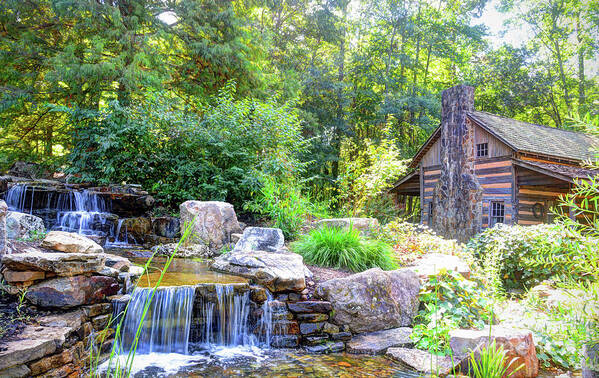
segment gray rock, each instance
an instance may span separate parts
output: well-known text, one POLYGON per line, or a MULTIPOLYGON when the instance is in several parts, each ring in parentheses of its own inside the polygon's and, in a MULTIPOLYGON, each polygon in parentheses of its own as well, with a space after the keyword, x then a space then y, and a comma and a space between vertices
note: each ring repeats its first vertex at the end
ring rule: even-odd
POLYGON ((109 296, 115 295, 119 290, 119 285, 115 278, 103 276, 77 276, 73 277, 64 277, 47 280, 40 282, 29 287, 25 295, 26 299, 37 306, 53 308, 69 308, 89 304, 99 303, 109 296))
POLYGON ((301 301, 303 302, 288 303, 289 310, 295 313, 321 313, 328 314, 332 310, 332 306, 330 302, 324 301, 301 301))
POLYGON ((454 365, 451 356, 438 356, 422 350, 399 347, 394 347, 388 349, 385 355, 388 357, 401 362, 417 371, 429 374, 433 373, 439 376, 445 376, 453 371, 454 365))
POLYGON ((247 227, 243 232, 243 234, 240 239, 236 244, 233 251, 262 251, 275 252, 284 247, 284 236, 281 229, 275 228, 252 227, 247 227))
POLYGON ((8 208, 5 202, 6 201, 0 200, 0 256, 4 254, 7 248, 6 247, 7 232, 6 227, 6 216, 8 212, 8 208))
POLYGON ((279 292, 292 291, 301 292, 305 287, 304 266, 303 259, 300 255, 293 253, 279 253, 260 251, 235 251, 219 256, 212 264, 211 269, 220 272, 246 277, 255 283, 266 287, 273 292, 279 292))
POLYGON ((171 256, 176 251, 176 257, 187 258, 208 258, 213 257, 214 253, 209 249, 207 245, 199 243, 189 244, 183 244, 177 249, 178 243, 170 243, 168 244, 163 244, 157 245, 151 248, 152 252, 158 254, 156 255, 171 256))
POLYGON ((50 231, 43 240, 41 244, 42 247, 62 252, 73 253, 87 253, 91 254, 104 252, 103 248, 98 244, 89 238, 80 234, 61 231, 50 231))
POLYGON ((36 216, 24 213, 16 212, 8 212, 6 219, 6 223, 7 237, 11 239, 27 238, 33 233, 41 234, 45 232, 45 227, 42 219, 36 216))
POLYGON ((128 272, 131 266, 131 262, 126 258, 121 256, 110 254, 104 254, 106 266, 117 270, 121 272, 128 272))
POLYGON ((432 254, 427 254, 417 260, 408 268, 414 271, 422 278, 426 279, 430 276, 438 274, 440 270, 444 269, 447 270, 451 270, 460 273, 464 278, 468 279, 470 276, 470 269, 467 263, 457 256, 448 255, 439 253, 430 253, 432 254))
POLYGON ((330 302, 333 308, 332 322, 341 326, 347 326, 352 333, 360 333, 369 332, 392 328, 410 326, 418 311, 419 301, 420 281, 418 277, 412 270, 402 269, 391 271, 384 271, 379 268, 374 268, 364 272, 341 278, 332 279, 321 283, 317 286, 315 296, 330 302))
POLYGON ((345 344, 342 342, 326 342, 328 343, 311 346, 305 346, 304 348, 307 352, 312 353, 337 353, 343 351, 345 348, 345 344))
POLYGON ((16 253, 2 256, 2 263, 9 269, 15 271, 35 271, 52 272, 59 276, 74 276, 89 273, 101 272, 105 265, 105 254, 71 253, 45 253, 33 248, 29 248, 23 253, 16 253))
POLYGON ((359 231, 363 234, 370 234, 371 230, 375 229, 379 227, 379 223, 377 219, 373 218, 334 218, 330 219, 323 219, 316 222, 316 227, 321 227, 323 226, 348 229, 350 226, 354 229, 359 231))
POLYGON ((9 378, 19 378, 30 377, 31 371, 26 365, 21 365, 13 367, 3 370, 0 371, 0 377, 9 378))
POLYGON ((413 341, 410 337, 412 329, 408 327, 402 327, 368 333, 357 334, 353 336, 351 341, 347 342, 347 352, 355 354, 371 354, 369 355, 383 354, 389 347, 409 347, 413 345, 413 341))
POLYGON ((326 323, 323 322, 319 322, 315 323, 300 323, 300 333, 303 335, 308 335, 320 333, 322 332, 324 324, 326 323))
POLYGON ((181 234, 183 235, 188 224, 193 223, 192 227, 191 242, 206 244, 213 251, 219 251, 223 246, 228 245, 231 241, 231 234, 236 233, 242 233, 232 204, 224 202, 212 201, 186 201, 180 205, 180 220, 181 234))
POLYGON ((582 378, 599 378, 599 343, 592 346, 587 344, 583 346, 582 357, 583 357, 582 364, 582 378))

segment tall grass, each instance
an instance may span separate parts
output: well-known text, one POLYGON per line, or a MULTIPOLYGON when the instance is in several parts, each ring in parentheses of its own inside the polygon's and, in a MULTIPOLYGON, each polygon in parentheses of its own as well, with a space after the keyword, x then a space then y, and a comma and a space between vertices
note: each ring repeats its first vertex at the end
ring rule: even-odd
POLYGON ((293 251, 303 256, 306 262, 318 266, 349 269, 354 272, 360 272, 375 267, 379 267, 385 270, 390 270, 396 268, 391 247, 387 244, 379 240, 368 239, 361 236, 359 231, 352 228, 341 228, 324 226, 312 231, 307 235, 303 235, 299 240, 291 245, 293 251))
POLYGON ((494 339, 490 344, 481 349, 479 353, 479 358, 477 359, 473 351, 470 356, 471 360, 471 368, 474 378, 497 378, 510 377, 524 366, 523 363, 508 373, 515 360, 514 358, 506 364, 505 361, 507 352, 503 348, 502 346, 497 347, 494 339))
MULTIPOLYGON (((122 326, 129 307, 130 301, 123 311, 110 321, 106 329, 102 331, 97 343, 95 343, 92 335, 92 344, 90 347, 90 377, 112 377, 117 378, 126 377, 130 377, 132 367, 140 337, 143 329, 144 321, 154 296, 178 250, 185 242, 192 232, 192 226, 195 220, 195 217, 186 227, 184 232, 174 251, 165 263, 159 278, 153 287, 150 295, 144 305, 143 311, 140 317, 140 321, 132 344, 128 352, 127 357, 123 366, 121 366, 120 354, 122 351, 122 345, 117 341, 120 339, 122 326), (109 333, 108 329, 113 327, 117 319, 114 341, 109 357, 107 370, 102 372, 98 372, 98 367, 101 361, 101 347, 109 333), (94 344, 99 344, 100 347, 96 354, 94 344)), ((148 260, 144 267, 144 274, 146 274, 151 263, 156 253, 156 251, 148 260)), ((134 290, 138 287, 136 285, 134 290)))

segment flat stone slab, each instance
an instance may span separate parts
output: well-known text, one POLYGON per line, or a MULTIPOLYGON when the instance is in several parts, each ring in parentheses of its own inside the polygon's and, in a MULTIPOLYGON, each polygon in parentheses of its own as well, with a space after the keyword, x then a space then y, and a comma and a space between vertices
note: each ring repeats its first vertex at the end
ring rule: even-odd
POLYGON ((244 251, 237 251, 222 255, 213 262, 211 269, 215 271, 241 276, 249 279, 254 283, 267 287, 270 291, 275 292, 291 291, 300 292, 305 288, 305 272, 302 256, 294 253, 286 252, 244 251))
POLYGON ((383 354, 388 348, 395 347, 409 347, 413 345, 413 340, 409 337, 412 333, 412 328, 406 327, 400 327, 379 331, 354 335, 351 341, 347 342, 347 352, 354 354, 371 354, 369 355, 383 354))
POLYGON ((64 313, 66 314, 48 316, 40 318, 40 325, 29 325, 13 340, 3 343, 0 353, 0 376, 14 375, 22 369, 21 365, 41 358, 54 353, 61 348, 70 335, 78 329, 81 325, 81 318, 82 314, 80 310, 64 313))
POLYGON ((454 366, 451 356, 438 356, 422 350, 399 347, 393 347, 388 349, 385 355, 388 357, 401 362, 417 371, 429 374, 433 373, 440 376, 445 376, 453 370, 454 366))
POLYGON ((119 284, 115 278, 103 276, 80 276, 71 277, 63 277, 46 280, 29 287, 25 295, 26 299, 37 306, 53 308, 70 308, 82 305, 98 303, 102 301, 107 297, 117 294, 119 288, 119 284))
POLYGON ((27 248, 24 253, 15 253, 2 256, 2 262, 9 270, 18 271, 33 271, 52 272, 59 276, 69 277, 83 274, 100 272, 104 267, 106 257, 102 254, 72 253, 60 253, 62 252, 49 253, 43 252, 34 248, 27 248))
POLYGON ((103 253, 104 251, 102 247, 94 241, 87 237, 76 233, 61 231, 50 231, 43 240, 41 244, 42 247, 68 253, 103 253))
POLYGON ((420 278, 426 279, 431 276, 438 274, 442 269, 454 271, 460 273, 464 278, 468 279, 470 276, 470 268, 467 263, 457 256, 438 253, 431 253, 424 256, 415 261, 409 268, 418 274, 420 278))

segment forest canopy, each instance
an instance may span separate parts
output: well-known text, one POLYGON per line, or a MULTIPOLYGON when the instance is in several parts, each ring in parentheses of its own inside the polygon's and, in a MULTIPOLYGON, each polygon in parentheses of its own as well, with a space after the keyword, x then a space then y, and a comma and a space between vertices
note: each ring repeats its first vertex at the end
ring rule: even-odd
MULTIPOLYGON (((366 206, 370 201, 359 190, 373 187, 363 179, 372 176, 373 161, 383 156, 391 178, 405 171, 398 163, 410 157, 438 125, 441 91, 462 82, 476 87, 476 109, 554 127, 569 128, 577 118, 596 117, 598 104, 599 0, 527 0, 523 1, 441 0, 355 0, 124 0, 3 0, 0 4, 0 169, 6 169, 16 160, 32 161, 73 174, 80 180, 139 183, 168 203, 194 197, 245 202, 268 174, 281 182, 295 182, 314 199, 343 199, 366 206), (508 28, 526 30, 527 40, 517 43, 492 34, 481 17, 488 8, 502 13, 508 28)), ((376 190, 385 185, 378 180, 376 190)))

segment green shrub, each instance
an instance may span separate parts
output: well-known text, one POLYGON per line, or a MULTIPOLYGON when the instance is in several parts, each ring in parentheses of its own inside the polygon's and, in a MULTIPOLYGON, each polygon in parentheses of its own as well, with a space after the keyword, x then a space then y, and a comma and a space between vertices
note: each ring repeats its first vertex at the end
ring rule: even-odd
POLYGON ((592 259, 596 258, 599 241, 582 235, 559 225, 513 226, 500 224, 481 233, 469 241, 467 248, 475 257, 487 273, 489 280, 495 284, 497 290, 520 290, 532 287, 547 279, 557 277, 576 281, 589 278, 588 267, 592 259))
POLYGON ((420 294, 421 308, 416 319, 417 324, 413 328, 412 338, 417 348, 427 350, 435 354, 448 354, 452 352, 449 346, 449 331, 459 328, 480 328, 492 322, 491 301, 489 294, 479 282, 467 280, 457 272, 442 270, 437 275, 430 277, 428 283, 422 287, 420 294))
POLYGON ((68 171, 81 181, 91 181, 103 184, 124 182, 141 184, 145 189, 153 191, 160 202, 174 208, 184 201, 191 199, 228 201, 239 207, 260 187, 259 178, 265 174, 281 177, 297 177, 303 168, 297 157, 305 145, 301 132, 301 126, 293 103, 279 105, 276 100, 262 101, 255 99, 236 100, 233 85, 229 85, 207 104, 186 104, 178 99, 151 93, 144 98, 137 99, 129 106, 125 107, 113 101, 101 112, 57 108, 68 113, 73 127, 73 146, 68 156, 70 166, 68 171))
POLYGON ((262 186, 259 192, 255 194, 255 200, 246 204, 244 208, 259 214, 266 215, 272 221, 272 226, 281 229, 286 239, 292 240, 296 238, 304 222, 309 211, 310 204, 307 198, 303 196, 298 185, 294 185, 288 182, 276 179, 270 176, 264 176, 261 180, 262 186))
POLYGON ((346 229, 325 226, 312 231, 307 235, 303 235, 298 241, 292 244, 293 251, 302 255, 307 263, 325 267, 346 268, 355 272, 360 272, 375 267, 379 267, 385 270, 391 270, 397 267, 392 257, 392 250, 388 244, 382 241, 364 238, 360 235, 359 231, 352 228, 346 229))
POLYGON ((400 219, 395 219, 379 229, 376 233, 376 238, 385 242, 393 246, 395 259, 402 265, 408 264, 425 254, 430 253, 441 253, 454 255, 462 253, 462 245, 453 240, 448 240, 436 235, 431 229, 425 226, 407 222, 400 219))

